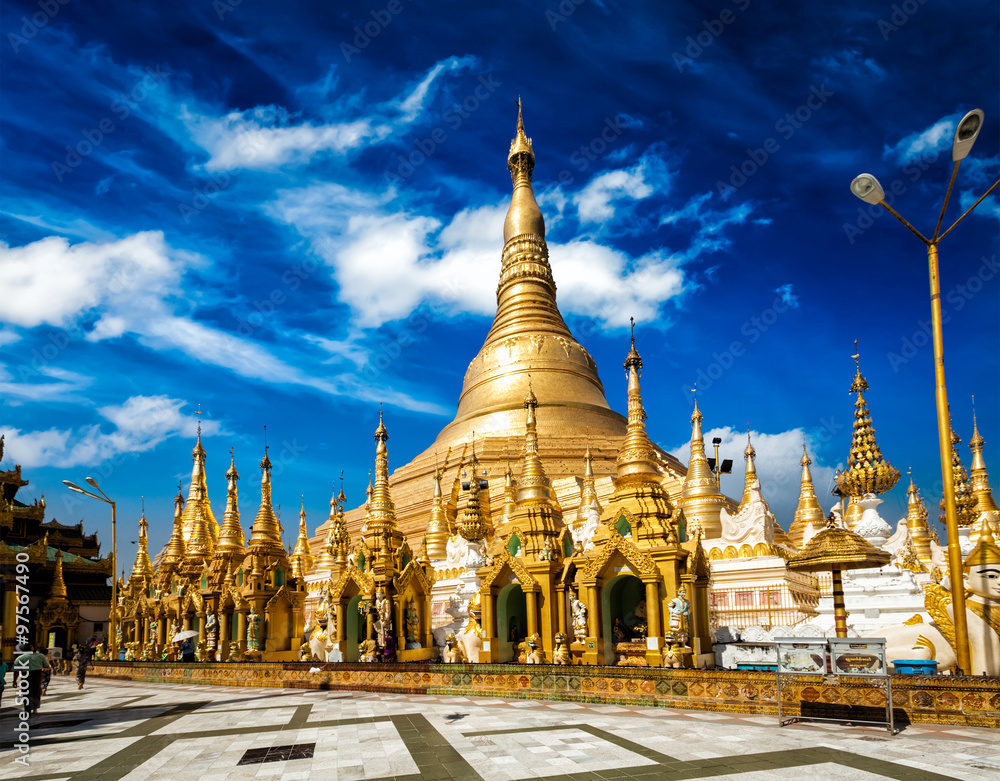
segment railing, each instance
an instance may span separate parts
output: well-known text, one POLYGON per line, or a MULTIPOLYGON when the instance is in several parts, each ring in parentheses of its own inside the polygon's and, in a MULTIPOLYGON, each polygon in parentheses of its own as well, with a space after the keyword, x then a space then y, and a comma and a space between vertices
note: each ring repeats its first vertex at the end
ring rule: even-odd
POLYGON ((814 591, 806 592, 792 591, 785 587, 774 587, 754 588, 713 589, 710 593, 710 623, 713 630, 725 626, 741 629, 751 626, 759 626, 767 630, 780 626, 794 626, 808 621, 817 615, 818 594, 814 591))

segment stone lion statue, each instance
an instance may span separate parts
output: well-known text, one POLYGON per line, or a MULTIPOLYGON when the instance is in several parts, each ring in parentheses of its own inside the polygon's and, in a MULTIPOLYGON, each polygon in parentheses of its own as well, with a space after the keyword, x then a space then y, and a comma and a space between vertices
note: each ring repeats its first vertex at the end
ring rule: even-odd
POLYGON ((558 665, 567 665, 571 664, 571 659, 568 640, 565 634, 561 632, 556 634, 555 640, 556 645, 553 657, 553 662, 558 665))
POLYGON ((544 663, 544 657, 541 648, 541 637, 536 633, 527 639, 527 644, 528 650, 526 660, 527 664, 540 664, 544 663))
POLYGON ((451 632, 446 638, 445 643, 445 647, 442 653, 442 661, 445 663, 461 663, 466 661, 464 651, 455 634, 451 632))
POLYGON ((234 662, 240 662, 244 661, 242 651, 238 642, 231 642, 229 649, 229 661, 234 662))

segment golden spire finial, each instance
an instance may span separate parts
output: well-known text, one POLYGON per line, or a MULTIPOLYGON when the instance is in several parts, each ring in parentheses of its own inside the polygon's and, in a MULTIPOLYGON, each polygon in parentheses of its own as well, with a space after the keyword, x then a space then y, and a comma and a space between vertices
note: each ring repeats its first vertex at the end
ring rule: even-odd
POLYGON ((526 411, 524 456, 517 496, 518 503, 530 500, 550 502, 553 496, 550 482, 543 468, 538 451, 538 443, 536 413, 538 402, 533 392, 530 374, 528 394, 524 402, 524 407, 526 411))
POLYGON ((235 466, 234 450, 230 449, 231 463, 226 473, 227 483, 227 498, 223 524, 215 554, 230 554, 233 558, 245 554, 245 539, 241 525, 238 507, 238 492, 237 483, 240 478, 235 466))
POLYGON ((165 573, 180 565, 183 561, 185 556, 185 548, 183 532, 183 517, 185 502, 180 481, 178 487, 178 493, 174 500, 175 508, 173 530, 162 560, 165 573))
POLYGON ((463 538, 471 542, 478 542, 486 536, 487 530, 482 517, 479 504, 479 463, 475 453, 474 439, 472 456, 469 466, 469 491, 463 515, 458 525, 459 532, 463 538))
POLYGON ((973 395, 973 433, 969 441, 969 446, 972 452, 972 458, 970 474, 972 490, 975 501, 975 512, 980 521, 981 525, 989 525, 991 516, 994 523, 1000 522, 1000 509, 993 497, 988 477, 988 473, 983 455, 985 441, 978 430, 974 399, 973 395), (983 518, 984 513, 989 514, 987 518, 983 518))
POLYGON ((270 476, 272 465, 267 452, 270 447, 265 444, 265 453, 260 463, 261 475, 261 499, 259 508, 251 529, 251 537, 247 546, 250 552, 256 554, 272 555, 284 558, 286 554, 281 538, 281 529, 272 506, 272 488, 270 476))
POLYGON ((919 561, 924 564, 931 564, 931 555, 930 542, 932 538, 928 520, 928 513, 919 490, 915 484, 912 475, 912 469, 907 469, 910 479, 907 491, 907 512, 906 523, 908 534, 913 543, 914 550, 919 561))
POLYGON ((142 498, 142 510, 139 522, 139 535, 137 553, 136 559, 132 571, 132 576, 139 580, 150 579, 153 575, 153 571, 148 552, 148 539, 147 535, 148 523, 144 513, 144 495, 142 498))
POLYGON ((397 526, 395 507, 390 494, 387 446, 388 435, 380 405, 379 424, 375 432, 376 454, 374 484, 370 483, 371 491, 366 519, 367 531, 366 537, 374 537, 382 538, 386 532, 391 533, 396 532, 397 526))
POLYGON ((59 601, 65 601, 67 598, 67 592, 63 574, 63 553, 61 549, 57 549, 54 574, 49 596, 49 598, 59 601))
MULTIPOLYGON (((544 241, 545 230, 543 217, 535 199, 531 183, 531 179, 535 160, 531 140, 525 135, 520 97, 517 102, 518 108, 518 123, 515 137, 511 142, 508 158, 508 168, 511 176, 513 187, 512 199, 504 225, 504 238, 505 246, 513 237, 528 235, 534 236, 544 241)), ((546 271, 551 275, 546 263, 546 271)))
POLYGON ((850 391, 856 394, 852 442, 848 459, 848 468, 837 477, 837 484, 843 493, 850 497, 860 497, 868 493, 879 494, 889 491, 898 481, 900 473, 884 459, 875 437, 875 431, 864 395, 869 386, 860 371, 859 355, 855 341, 856 353, 852 356, 856 363, 856 375, 852 383, 850 391))
POLYGON ((628 411, 626 435, 620 447, 617 459, 617 471, 616 486, 625 482, 659 482, 660 476, 655 451, 646 431, 645 424, 647 417, 642 401, 640 377, 642 366, 642 360, 635 346, 633 330, 630 348, 623 366, 628 378, 628 411))
POLYGON ((449 534, 449 530, 446 512, 444 506, 443 493, 441 484, 442 472, 441 468, 436 468, 434 475, 434 490, 429 522, 424 537, 424 544, 428 555, 431 560, 444 560, 447 554, 446 549, 449 534))
POLYGON ((745 474, 744 489, 737 512, 743 509, 750 500, 750 493, 751 489, 758 479, 755 467, 755 462, 756 452, 752 444, 750 426, 748 420, 747 429, 747 445, 744 451, 745 463, 745 474))
POLYGON ((299 527, 298 536, 291 560, 293 577, 302 578, 311 570, 315 560, 309 542, 304 503, 304 495, 301 495, 301 506, 299 516, 299 527))
POLYGON ((808 455, 805 444, 803 444, 803 455, 800 461, 802 469, 800 481, 800 494, 798 503, 788 535, 790 543, 798 548, 802 548, 806 529, 811 525, 816 532, 825 526, 826 516, 816 496, 810 466, 812 462, 808 455))
MULTIPOLYGON (((973 486, 962 460, 958 449, 961 439, 954 430, 949 406, 949 423, 951 432, 952 454, 951 452, 953 482, 958 526, 963 527, 971 526, 978 520, 977 503, 978 499, 973 492, 973 486)), ((940 505, 940 520, 944 523, 944 500, 942 499, 940 505)))
POLYGON ((602 509, 597 494, 591 451, 588 442, 588 445, 585 453, 583 483, 581 493, 581 499, 577 514, 577 521, 582 522, 588 517, 592 507, 596 505, 597 511, 599 515, 602 509))

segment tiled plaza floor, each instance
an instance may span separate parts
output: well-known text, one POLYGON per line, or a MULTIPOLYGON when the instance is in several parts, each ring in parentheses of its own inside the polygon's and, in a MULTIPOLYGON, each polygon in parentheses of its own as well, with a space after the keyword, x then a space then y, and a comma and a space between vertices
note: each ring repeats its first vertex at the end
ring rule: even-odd
MULTIPOLYGON (((224 779, 393 779, 563 779, 740 779, 746 781, 773 779, 1000 779, 1000 730, 910 725, 894 737, 877 728, 800 724, 779 728, 775 717, 545 701, 149 684, 90 679, 82 692, 69 677, 55 677, 29 733, 30 766, 15 763, 13 708, 5 707, 0 715, 0 779, 99 781, 220 781, 224 779)), ((4 706, 12 705, 8 688, 4 706)))

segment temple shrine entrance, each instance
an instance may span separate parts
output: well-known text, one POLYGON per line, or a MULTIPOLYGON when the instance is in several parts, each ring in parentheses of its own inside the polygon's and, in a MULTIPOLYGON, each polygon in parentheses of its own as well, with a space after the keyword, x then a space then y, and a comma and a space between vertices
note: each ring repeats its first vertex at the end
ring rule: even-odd
POLYGON ((357 662, 359 658, 359 645, 363 642, 366 623, 359 613, 359 605, 364 597, 359 594, 350 599, 347 605, 344 621, 345 636, 343 653, 345 662, 357 662))
POLYGON ((605 642, 605 663, 611 665, 617 664, 615 647, 623 643, 641 643, 643 652, 646 644, 647 626, 644 585, 638 577, 629 573, 622 573, 609 580, 604 586, 602 592, 602 612, 603 636, 611 642, 605 642))
POLYGON ((497 598, 497 627, 499 635, 499 662, 517 661, 517 645, 525 640, 527 633, 527 614, 526 597, 519 583, 514 583, 508 585, 501 590, 497 598))

